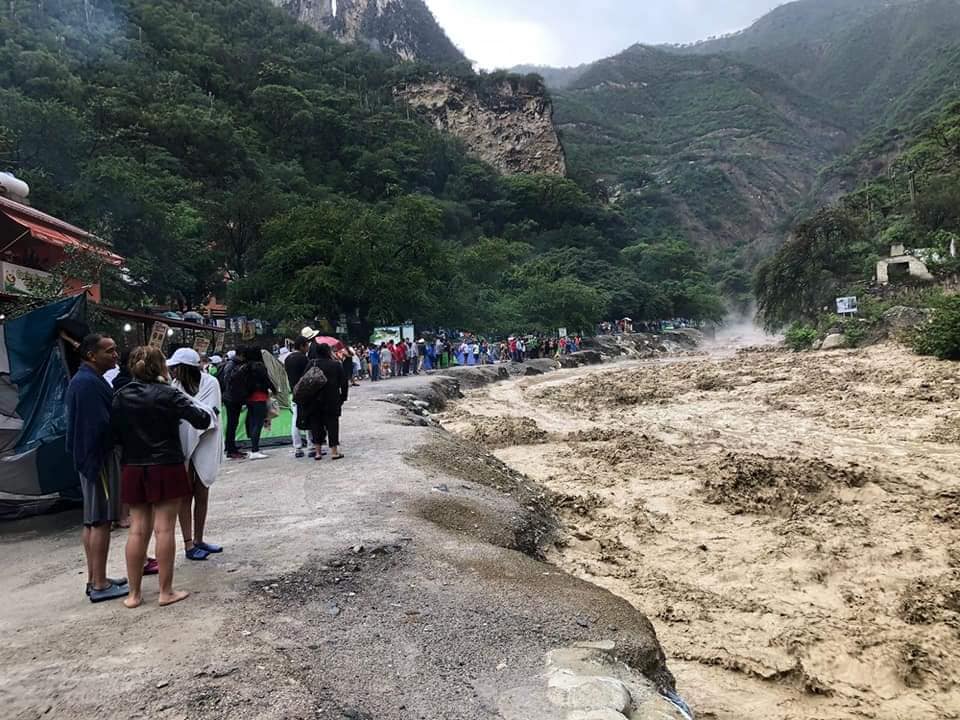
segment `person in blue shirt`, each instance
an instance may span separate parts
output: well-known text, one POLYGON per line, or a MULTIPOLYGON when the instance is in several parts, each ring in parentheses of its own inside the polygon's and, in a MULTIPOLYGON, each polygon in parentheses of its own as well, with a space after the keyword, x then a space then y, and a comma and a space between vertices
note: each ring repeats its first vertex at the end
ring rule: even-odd
POLYGON ((118 358, 117 346, 111 338, 94 334, 84 338, 77 349, 83 362, 68 387, 65 399, 67 419, 66 449, 71 456, 80 480, 83 503, 83 521, 82 540, 87 562, 87 597, 93 603, 126 597, 129 591, 126 578, 114 580, 106 576, 112 524, 120 518, 120 471, 111 431, 111 418, 113 390, 104 378, 106 372, 116 367, 118 358))
POLYGON ((381 347, 374 345, 370 349, 369 354, 370 372, 372 381, 380 381, 381 357, 381 347))

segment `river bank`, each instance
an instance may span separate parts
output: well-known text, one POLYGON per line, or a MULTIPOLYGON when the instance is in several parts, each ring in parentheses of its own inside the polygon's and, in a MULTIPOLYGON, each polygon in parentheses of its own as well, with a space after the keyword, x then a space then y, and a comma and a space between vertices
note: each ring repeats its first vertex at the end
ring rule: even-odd
POLYGON ((629 600, 652 619, 680 687, 700 718, 778 720, 809 718, 828 720, 853 717, 931 719, 958 716, 960 669, 960 504, 956 469, 960 456, 960 376, 955 365, 919 358, 892 344, 857 351, 800 355, 769 349, 716 358, 685 358, 680 361, 584 369, 567 374, 533 377, 474 390, 441 417, 444 426, 461 437, 486 444, 504 463, 550 489, 567 533, 547 553, 556 565, 629 600))

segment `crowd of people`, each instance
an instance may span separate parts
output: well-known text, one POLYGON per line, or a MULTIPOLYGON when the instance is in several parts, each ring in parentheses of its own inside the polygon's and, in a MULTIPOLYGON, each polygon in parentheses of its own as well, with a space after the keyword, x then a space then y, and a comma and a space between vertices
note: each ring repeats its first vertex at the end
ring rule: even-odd
POLYGON ((292 391, 294 414, 293 434, 296 456, 303 457, 303 431, 313 446, 311 453, 318 461, 327 454, 322 446, 328 445, 333 460, 340 460, 339 417, 347 397, 352 359, 343 347, 338 358, 331 345, 312 342, 317 333, 306 330, 283 365, 290 386, 281 388, 266 366, 263 351, 253 346, 229 352, 226 358, 204 358, 191 348, 179 348, 169 357, 153 346, 137 347, 121 357, 113 338, 97 334, 86 336, 76 347, 82 361, 66 392, 67 448, 80 479, 83 502, 82 540, 87 562, 86 595, 92 603, 121 598, 129 609, 141 606, 144 575, 159 575, 159 605, 168 606, 189 596, 173 586, 178 521, 187 560, 204 561, 224 548, 204 539, 210 493, 224 458, 257 460, 268 457, 259 448, 263 429, 278 413, 279 393, 292 391), (129 527, 125 551, 127 577, 109 578, 106 573, 112 528, 129 527), (246 409, 245 429, 252 450, 241 454, 237 442, 239 420, 246 409), (146 555, 152 538, 156 557, 146 555))
POLYGON ((307 326, 295 340, 275 349, 276 357, 254 345, 207 358, 188 347, 176 349, 169 357, 153 346, 138 347, 120 356, 115 340, 103 335, 88 335, 77 347, 82 364, 70 383, 66 398, 68 428, 67 447, 80 478, 84 506, 82 539, 87 561, 87 597, 93 602, 122 598, 128 608, 141 606, 144 575, 159 575, 159 605, 166 606, 183 600, 188 594, 173 587, 177 524, 181 532, 186 559, 201 562, 224 548, 205 539, 209 494, 224 460, 265 460, 261 447, 262 432, 279 413, 281 394, 289 393, 292 413, 291 438, 295 458, 341 460, 340 418, 351 387, 364 380, 375 382, 452 367, 518 362, 576 352, 581 348, 581 337, 513 336, 499 342, 468 334, 351 345, 319 337, 319 332, 307 326), (127 577, 108 578, 106 570, 112 528, 129 527, 125 553, 127 577), (250 451, 241 452, 237 438, 243 413, 250 451), (156 557, 147 555, 152 538, 156 557))
MULTIPOLYGON (((578 336, 555 338, 540 335, 512 336, 501 342, 467 334, 454 339, 442 334, 433 339, 391 339, 380 343, 360 344, 344 347, 345 367, 353 386, 362 380, 379 381, 390 378, 403 377, 458 366, 484 365, 508 362, 523 362, 530 359, 549 358, 580 351, 583 340, 578 336)), ((289 349, 277 347, 275 350, 282 361, 291 354, 289 349)))

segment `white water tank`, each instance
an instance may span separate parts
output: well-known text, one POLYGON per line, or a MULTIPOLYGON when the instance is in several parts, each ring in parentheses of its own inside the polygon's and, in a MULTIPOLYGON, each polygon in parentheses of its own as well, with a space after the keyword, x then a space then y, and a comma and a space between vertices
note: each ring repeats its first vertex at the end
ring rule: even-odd
POLYGON ((22 202, 26 200, 29 195, 30 190, 27 183, 17 178, 13 175, 7 172, 0 172, 0 194, 10 199, 22 202))

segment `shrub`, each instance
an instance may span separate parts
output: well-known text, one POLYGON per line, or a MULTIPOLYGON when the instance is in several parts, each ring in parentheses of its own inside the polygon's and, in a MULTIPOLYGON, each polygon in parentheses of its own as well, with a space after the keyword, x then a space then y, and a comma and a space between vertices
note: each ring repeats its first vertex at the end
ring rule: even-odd
POLYGON ((960 360, 960 296, 944 296, 935 308, 929 323, 918 328, 914 337, 914 350, 921 355, 931 355, 943 360, 960 360))
POLYGON ((793 325, 787 332, 785 336, 785 342, 788 347, 794 351, 797 352, 811 348, 818 336, 817 330, 810 326, 798 323, 793 325))

